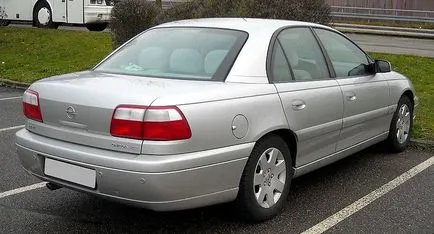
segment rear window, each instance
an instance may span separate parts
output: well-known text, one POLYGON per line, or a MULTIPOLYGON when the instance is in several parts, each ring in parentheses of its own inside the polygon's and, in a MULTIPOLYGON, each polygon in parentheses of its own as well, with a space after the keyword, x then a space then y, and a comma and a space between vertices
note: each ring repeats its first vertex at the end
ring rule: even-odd
POLYGON ((94 71, 132 75, 178 79, 213 80, 224 80, 226 77, 248 36, 247 33, 239 31, 222 29, 200 28, 159 28, 150 30, 137 37, 119 50, 98 66, 94 71))

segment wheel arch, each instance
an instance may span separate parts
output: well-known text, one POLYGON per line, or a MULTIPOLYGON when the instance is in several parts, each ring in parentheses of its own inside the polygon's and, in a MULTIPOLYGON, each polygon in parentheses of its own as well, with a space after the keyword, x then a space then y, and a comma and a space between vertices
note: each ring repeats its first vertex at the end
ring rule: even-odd
POLYGON ((34 12, 37 5, 38 4, 42 2, 46 2, 50 7, 51 10, 53 10, 53 7, 51 1, 47 0, 39 0, 35 1, 35 2, 33 6, 33 10, 34 12))
MULTIPOLYGON (((47 3, 49 5, 51 12, 52 15, 53 13, 53 8, 52 3, 48 0, 39 0, 35 1, 35 2, 33 6, 33 10, 32 11, 34 17, 35 13, 35 12, 37 5, 43 2, 47 3)), ((33 23, 34 25, 34 20, 36 19, 33 19, 33 23)))
POLYGON ((298 140, 297 136, 294 132, 289 129, 277 129, 268 132, 259 138, 258 141, 271 135, 276 135, 282 138, 286 143, 289 149, 291 154, 292 165, 295 169, 297 154, 297 144, 298 140))
POLYGON ((414 94, 412 90, 411 89, 408 89, 404 90, 404 91, 400 97, 400 98, 404 96, 407 96, 410 100, 413 106, 414 106, 415 102, 414 104, 414 94))

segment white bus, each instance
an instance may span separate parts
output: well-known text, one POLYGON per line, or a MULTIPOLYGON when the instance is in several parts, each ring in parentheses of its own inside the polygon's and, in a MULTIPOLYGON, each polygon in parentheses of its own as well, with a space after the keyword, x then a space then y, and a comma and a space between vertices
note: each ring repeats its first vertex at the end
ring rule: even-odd
POLYGON ((0 0, 0 26, 6 26, 12 21, 31 21, 34 26, 44 28, 56 28, 62 24, 78 24, 85 25, 90 31, 101 31, 106 28, 110 19, 110 14, 115 0, 0 0))

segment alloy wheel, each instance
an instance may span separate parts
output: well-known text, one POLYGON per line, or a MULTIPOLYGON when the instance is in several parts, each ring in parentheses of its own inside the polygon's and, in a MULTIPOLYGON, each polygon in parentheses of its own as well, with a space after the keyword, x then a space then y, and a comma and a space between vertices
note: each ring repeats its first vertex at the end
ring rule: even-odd
POLYGON ((400 108, 398 114, 398 119, 396 123, 396 133, 397 139, 400 144, 403 144, 407 139, 409 135, 411 122, 411 115, 409 107, 405 104, 403 104, 400 108))
POLYGON ((275 148, 270 148, 263 152, 258 161, 255 170, 254 178, 253 183, 253 187, 256 200, 261 207, 266 208, 270 208, 274 206, 279 200, 281 196, 285 186, 286 178, 286 164, 285 159, 281 151, 275 148))

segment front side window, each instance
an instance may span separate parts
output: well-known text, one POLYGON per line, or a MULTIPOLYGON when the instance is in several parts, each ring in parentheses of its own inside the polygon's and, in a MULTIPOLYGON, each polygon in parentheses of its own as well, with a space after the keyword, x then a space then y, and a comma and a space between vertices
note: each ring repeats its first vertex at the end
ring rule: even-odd
POLYGON ((224 80, 226 75, 247 38, 247 33, 238 31, 231 30, 204 28, 160 28, 151 30, 142 34, 127 44, 97 67, 94 71, 132 75, 178 79, 215 80, 224 80))
POLYGON ((371 73, 369 67, 369 61, 365 53, 360 49, 352 42, 346 38, 339 34, 328 30, 320 29, 314 29, 323 44, 332 63, 337 77, 346 77, 357 76, 370 75, 371 73))

